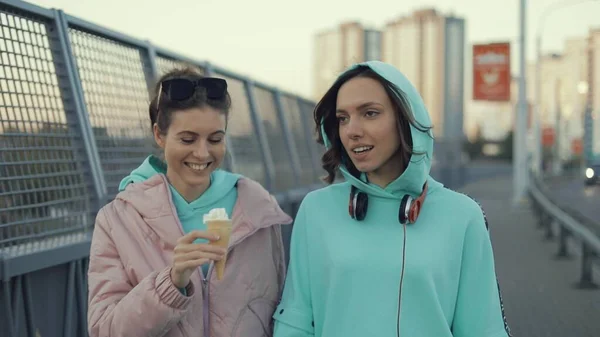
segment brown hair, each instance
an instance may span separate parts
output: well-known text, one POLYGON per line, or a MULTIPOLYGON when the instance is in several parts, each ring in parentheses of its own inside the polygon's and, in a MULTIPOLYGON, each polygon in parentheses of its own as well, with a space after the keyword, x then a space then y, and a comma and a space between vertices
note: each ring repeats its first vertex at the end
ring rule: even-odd
POLYGON ((205 106, 209 106, 222 112, 228 121, 231 104, 231 98, 228 91, 223 99, 216 100, 208 98, 205 91, 201 90, 197 90, 191 98, 183 101, 175 101, 169 100, 167 96, 163 93, 160 98, 160 106, 157 106, 158 95, 161 83, 166 80, 177 78, 182 78, 192 80, 197 80, 206 77, 193 67, 189 66, 184 68, 176 68, 164 74, 157 82, 153 91, 153 98, 150 102, 149 107, 149 116, 152 129, 156 123, 161 133, 166 133, 171 124, 173 111, 195 108, 201 108, 205 106))
POLYGON ((324 144, 321 126, 323 125, 324 131, 331 144, 322 157, 322 167, 329 174, 322 179, 329 184, 334 182, 338 168, 343 164, 353 176, 359 177, 360 173, 350 160, 341 142, 339 134, 339 123, 335 113, 338 92, 341 86, 349 80, 356 77, 364 77, 373 79, 381 83, 391 101, 397 115, 397 129, 400 135, 400 146, 402 165, 406 169, 413 154, 424 154, 413 152, 410 124, 421 132, 426 132, 433 127, 422 125, 416 121, 411 110, 409 102, 405 95, 396 85, 382 77, 367 66, 359 66, 341 75, 317 104, 314 113, 314 119, 318 136, 317 143, 324 144))

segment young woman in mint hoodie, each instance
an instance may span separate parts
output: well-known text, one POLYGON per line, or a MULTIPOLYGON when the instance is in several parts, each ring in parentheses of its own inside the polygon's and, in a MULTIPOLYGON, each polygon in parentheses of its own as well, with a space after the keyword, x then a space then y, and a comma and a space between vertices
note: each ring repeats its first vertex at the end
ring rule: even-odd
POLYGON ((314 116, 320 135, 319 141, 328 148, 322 159, 329 186, 311 193, 303 200, 294 223, 288 272, 282 300, 275 313, 275 337, 362 337, 367 336, 390 337, 505 337, 509 335, 495 274, 493 253, 484 213, 477 203, 465 195, 450 190, 430 177, 433 146, 432 123, 420 95, 403 74, 390 65, 379 62, 369 62, 353 66, 341 75, 318 103, 314 116), (346 182, 333 184, 338 168, 346 182))
POLYGON ((156 142, 164 151, 165 161, 152 156, 121 182, 121 191, 114 200, 99 211, 92 241, 88 276, 89 288, 88 326, 90 337, 166 337, 192 336, 205 337, 255 336, 260 337, 271 334, 272 316, 281 294, 285 277, 285 263, 280 224, 291 224, 291 218, 283 212, 267 191, 254 181, 219 169, 226 152, 225 135, 227 131, 230 98, 225 80, 204 77, 190 69, 171 71, 160 79, 149 107, 150 120, 156 142), (228 250, 210 247, 207 241, 218 239, 207 233, 202 217, 214 208, 224 208, 234 223, 228 250), (221 260, 227 250, 227 257, 224 278, 218 281, 213 270, 214 261, 221 260))

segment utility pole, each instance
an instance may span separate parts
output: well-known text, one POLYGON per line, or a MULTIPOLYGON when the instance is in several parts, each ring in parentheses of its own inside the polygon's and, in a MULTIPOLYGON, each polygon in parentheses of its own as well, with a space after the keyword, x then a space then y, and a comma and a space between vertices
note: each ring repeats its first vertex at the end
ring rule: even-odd
MULTIPOLYGON (((535 95, 533 123, 533 142, 534 142, 532 150, 532 171, 537 175, 541 175, 543 170, 542 165, 542 155, 543 151, 541 141, 541 123, 542 125, 541 116, 542 113, 541 108, 541 45, 541 28, 537 31, 536 44, 536 52, 535 75, 535 95)), ((541 22, 546 18, 542 15, 541 22)), ((541 23, 539 27, 544 27, 541 23)))
POLYGON ((560 175, 562 172, 561 149, 561 138, 563 137, 563 133, 561 129, 563 125, 562 116, 562 100, 561 102, 562 87, 560 78, 556 79, 555 86, 555 126, 555 136, 553 156, 554 157, 553 164, 553 171, 554 175, 560 175))
POLYGON ((589 161, 594 159, 594 149, 593 142, 598 142, 600 140, 594 139, 593 135, 594 133, 594 122, 592 114, 593 110, 592 106, 594 91, 596 90, 593 79, 594 67, 595 67, 594 58, 595 58, 593 46, 593 35, 590 35, 588 42, 587 51, 588 63, 587 86, 585 90, 587 94, 584 115, 584 161, 586 166, 589 161))
POLYGON ((523 200, 528 184, 527 145, 526 141, 528 108, 526 90, 526 24, 526 0, 520 0, 519 54, 519 61, 520 69, 518 99, 516 116, 515 135, 513 143, 513 191, 514 193, 513 200, 515 204, 523 200))

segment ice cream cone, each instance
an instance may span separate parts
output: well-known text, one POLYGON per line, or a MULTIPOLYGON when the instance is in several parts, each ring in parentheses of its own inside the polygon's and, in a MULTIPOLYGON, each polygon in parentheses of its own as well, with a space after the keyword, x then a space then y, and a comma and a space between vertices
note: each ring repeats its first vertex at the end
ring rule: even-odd
MULTIPOLYGON (((215 241, 211 241, 210 245, 215 245, 227 249, 229 243, 232 227, 232 220, 222 220, 220 219, 212 220, 213 219, 205 221, 207 227, 207 231, 219 235, 219 240, 215 241)), ((225 267, 227 258, 227 252, 224 257, 219 261, 215 261, 214 267, 217 273, 217 279, 222 280, 225 271, 225 267)))

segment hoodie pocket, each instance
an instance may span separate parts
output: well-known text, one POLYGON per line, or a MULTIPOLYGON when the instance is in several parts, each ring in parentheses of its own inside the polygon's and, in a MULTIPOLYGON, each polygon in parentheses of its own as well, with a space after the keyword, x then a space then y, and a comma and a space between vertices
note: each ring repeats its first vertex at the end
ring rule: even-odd
POLYGON ((272 337, 273 331, 273 323, 272 316, 276 306, 276 302, 263 298, 258 298, 253 300, 243 309, 234 326, 232 333, 232 337, 272 337))

